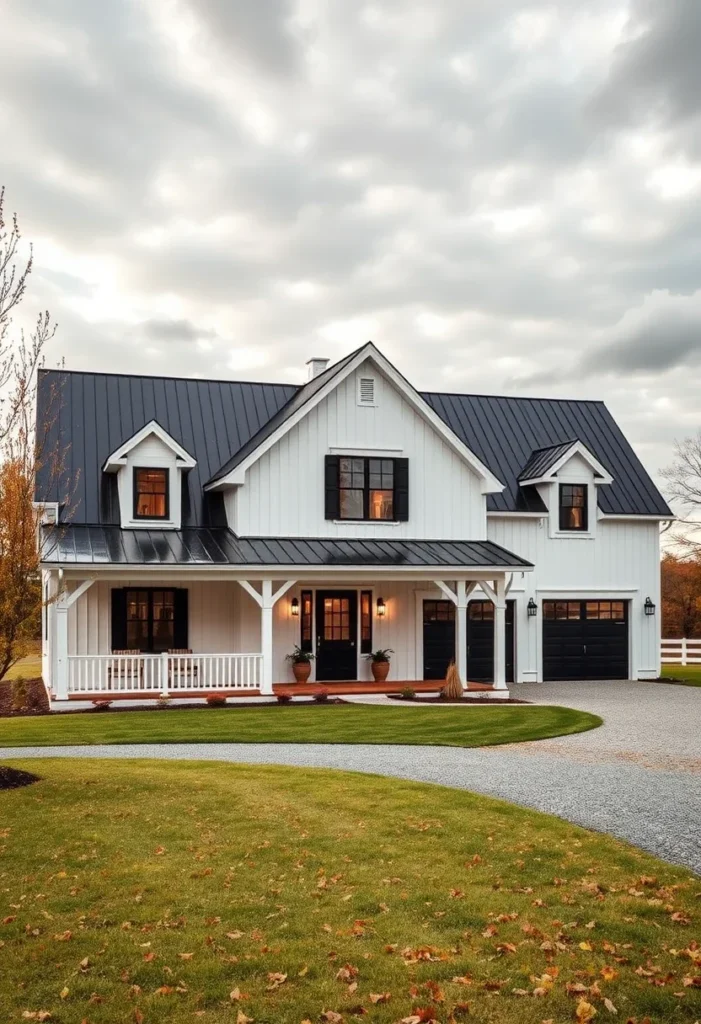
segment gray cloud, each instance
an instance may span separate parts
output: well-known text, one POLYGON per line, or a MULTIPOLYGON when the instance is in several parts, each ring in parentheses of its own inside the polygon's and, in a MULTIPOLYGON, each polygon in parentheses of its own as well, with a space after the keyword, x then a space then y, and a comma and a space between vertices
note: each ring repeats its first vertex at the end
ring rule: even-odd
POLYGON ((698 4, 685 0, 665 5, 649 0, 542 0, 407 1, 401 5, 357 5, 334 0, 274 0, 253 4, 215 0, 132 0, 106 5, 84 0, 7 0, 0 42, 0 138, 13 140, 3 155, 3 177, 28 235, 38 242, 33 302, 51 305, 61 326, 50 356, 84 368, 276 379, 303 375, 304 358, 319 350, 335 358, 371 336, 419 386, 498 392, 520 390, 607 398, 655 467, 667 460, 671 393, 677 422, 695 418, 701 298, 701 172, 695 181, 695 147, 701 146, 698 4))
POLYGON ((671 0, 667 3, 656 0, 634 0, 630 27, 630 39, 619 46, 609 77, 598 98, 598 110, 616 121, 647 121, 653 119, 668 127, 670 122, 695 118, 701 114, 701 63, 699 56, 701 45, 701 7, 696 0, 671 0))

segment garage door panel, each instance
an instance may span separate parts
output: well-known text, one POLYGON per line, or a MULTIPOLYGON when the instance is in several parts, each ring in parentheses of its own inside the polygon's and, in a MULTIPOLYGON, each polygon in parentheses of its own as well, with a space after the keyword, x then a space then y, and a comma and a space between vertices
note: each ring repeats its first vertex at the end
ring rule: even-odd
POLYGON ((547 680, 628 678, 628 603, 621 601, 601 601, 579 602, 566 599, 561 601, 547 601, 543 603, 543 678, 547 680))

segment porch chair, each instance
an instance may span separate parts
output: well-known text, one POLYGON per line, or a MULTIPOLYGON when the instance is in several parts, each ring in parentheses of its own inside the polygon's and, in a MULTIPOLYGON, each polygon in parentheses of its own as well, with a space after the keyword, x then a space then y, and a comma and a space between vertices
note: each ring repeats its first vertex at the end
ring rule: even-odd
POLYGON ((109 665, 107 673, 108 679, 132 677, 136 675, 141 679, 143 675, 143 662, 141 659, 142 651, 138 649, 112 649, 111 654, 115 656, 127 656, 134 660, 121 664, 113 665, 109 665))
MULTIPOLYGON (((197 664, 186 666, 184 670, 181 669, 181 674, 186 676, 197 677, 199 672, 199 667, 197 664)), ((168 655, 193 655, 193 649, 177 648, 167 650, 168 655)), ((169 681, 173 674, 174 664, 173 660, 169 658, 168 667, 168 675, 169 681)))

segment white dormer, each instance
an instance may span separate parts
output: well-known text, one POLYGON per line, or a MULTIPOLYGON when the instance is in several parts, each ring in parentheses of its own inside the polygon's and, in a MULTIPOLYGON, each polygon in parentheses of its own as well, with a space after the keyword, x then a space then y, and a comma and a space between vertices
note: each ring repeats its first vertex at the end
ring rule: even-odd
POLYGON ((104 472, 117 474, 121 522, 121 528, 180 529, 182 522, 181 506, 182 484, 182 473, 194 467, 197 461, 154 420, 145 426, 108 457, 103 467, 104 472))
POLYGON ((519 479, 521 486, 535 486, 549 511, 549 535, 554 538, 579 539, 593 539, 596 534, 598 505, 597 492, 599 486, 612 484, 613 479, 610 473, 581 441, 575 440, 535 451, 519 479))

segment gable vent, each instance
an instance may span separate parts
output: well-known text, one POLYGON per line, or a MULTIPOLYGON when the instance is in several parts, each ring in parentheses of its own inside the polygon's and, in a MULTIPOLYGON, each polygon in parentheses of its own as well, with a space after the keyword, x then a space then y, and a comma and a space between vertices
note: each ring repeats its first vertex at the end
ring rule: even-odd
POLYGON ((375 406, 375 378, 371 377, 364 377, 362 376, 358 378, 358 404, 366 406, 375 406))

